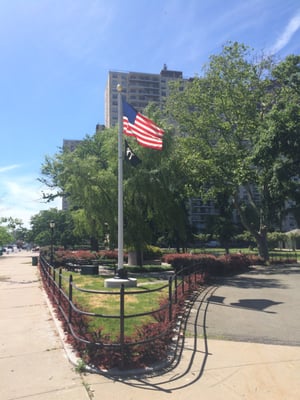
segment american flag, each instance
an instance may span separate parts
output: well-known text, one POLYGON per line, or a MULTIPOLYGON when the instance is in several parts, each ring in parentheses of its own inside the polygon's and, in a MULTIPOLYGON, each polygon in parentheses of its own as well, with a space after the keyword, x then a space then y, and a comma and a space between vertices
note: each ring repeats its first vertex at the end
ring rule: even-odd
POLYGON ((134 108, 123 99, 122 98, 123 108, 123 133, 128 136, 134 136, 139 144, 145 147, 161 150, 163 145, 163 137, 164 131, 160 128, 151 120, 135 110, 134 108))

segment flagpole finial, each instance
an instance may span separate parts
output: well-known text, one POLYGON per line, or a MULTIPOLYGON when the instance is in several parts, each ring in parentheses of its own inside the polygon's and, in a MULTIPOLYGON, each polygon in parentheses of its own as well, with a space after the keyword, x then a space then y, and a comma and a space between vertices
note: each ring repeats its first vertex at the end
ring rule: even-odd
POLYGON ((120 84, 117 85, 117 90, 118 92, 122 92, 122 85, 120 84))

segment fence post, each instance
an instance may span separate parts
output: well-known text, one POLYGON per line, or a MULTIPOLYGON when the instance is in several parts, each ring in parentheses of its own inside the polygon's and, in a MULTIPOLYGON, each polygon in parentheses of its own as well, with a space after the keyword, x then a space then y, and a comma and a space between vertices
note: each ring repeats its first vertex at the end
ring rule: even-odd
POLYGON ((195 288, 197 285, 197 280, 198 270, 198 266, 196 265, 194 269, 194 282, 195 288))
POLYGON ((71 324, 72 320, 72 296, 73 298, 72 293, 72 285, 73 279, 71 274, 69 277, 69 294, 68 298, 69 302, 69 308, 68 323, 71 324))
POLYGON ((58 283, 59 287, 58 302, 59 305, 61 305, 61 296, 62 280, 62 268, 60 268, 59 271, 59 279, 58 283))
POLYGON ((173 302, 172 295, 172 277, 170 277, 169 280, 169 322, 173 321, 172 320, 172 300, 173 302))
POLYGON ((175 303, 176 305, 178 300, 177 285, 178 281, 177 276, 177 271, 175 274, 175 283, 174 281, 175 287, 175 294, 174 292, 175 296, 175 303))
POLYGON ((55 287, 56 275, 56 271, 57 270, 53 269, 53 279, 52 283, 53 287, 52 292, 53 290, 53 296, 55 296, 55 287))
POLYGON ((122 369, 124 366, 124 327, 125 323, 124 319, 125 311, 125 306, 124 295, 125 293, 124 284, 121 284, 120 293, 120 343, 121 357, 121 361, 122 369))
POLYGON ((48 263, 47 265, 47 282, 49 287, 50 287, 51 281, 51 269, 48 263))

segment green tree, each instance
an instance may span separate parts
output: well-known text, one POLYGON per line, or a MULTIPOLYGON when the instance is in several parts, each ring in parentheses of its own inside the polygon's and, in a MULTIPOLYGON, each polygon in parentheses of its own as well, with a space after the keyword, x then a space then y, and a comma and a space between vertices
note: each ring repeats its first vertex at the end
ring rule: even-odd
POLYGON ((31 217, 31 229, 29 233, 30 241, 40 246, 46 246, 51 244, 51 234, 50 221, 52 221, 56 224, 53 230, 53 244, 57 246, 62 246, 65 248, 72 247, 81 239, 74 234, 74 224, 73 219, 71 215, 68 211, 63 211, 52 208, 52 209, 39 211, 39 213, 31 217))
POLYGON ((28 230, 23 226, 23 222, 19 218, 7 217, 2 217, 0 220, 0 224, 4 224, 5 228, 5 229, 9 235, 10 239, 3 242, 6 242, 4 243, 14 242, 17 246, 21 247, 23 244, 27 239, 28 234, 28 230))
MULTIPOLYGON (((201 77, 197 77, 189 83, 183 92, 178 91, 175 85, 168 103, 169 116, 178 124, 185 137, 187 160, 191 165, 194 178, 192 187, 194 194, 201 196, 204 200, 215 199, 219 196, 229 195, 231 201, 238 214, 242 224, 255 238, 260 254, 264 259, 268 259, 267 233, 277 222, 277 215, 283 208, 288 194, 287 190, 279 197, 272 187, 279 155, 275 151, 269 152, 267 162, 262 158, 263 148, 266 152, 272 125, 270 118, 280 97, 284 98, 285 83, 276 81, 276 72, 280 66, 274 66, 271 59, 254 60, 252 53, 246 46, 236 43, 230 43, 223 47, 221 54, 212 56, 201 77), (261 139, 264 132, 264 140, 261 139)), ((286 127, 299 116, 297 110, 296 115, 288 114, 284 123, 286 127)), ((283 181, 290 187, 290 174, 282 176, 283 181)), ((286 165, 287 157, 280 160, 281 166, 286 165)), ((279 136, 285 135, 279 126, 277 132, 279 136)), ((293 95, 299 100, 296 90, 292 89, 293 95)), ((286 151, 290 155, 290 148, 286 151)))
POLYGON ((180 156, 178 138, 174 138, 169 131, 165 136, 164 141, 164 147, 163 151, 158 151, 146 149, 139 147, 132 141, 132 146, 143 162, 136 169, 126 163, 124 172, 125 240, 128 246, 132 246, 138 251, 142 251, 144 246, 148 243, 155 243, 158 238, 163 235, 167 236, 169 241, 175 244, 178 250, 181 246, 184 247, 188 239, 189 226, 188 215, 185 202, 186 196, 185 185, 187 181, 184 171, 181 167, 183 160, 180 156))
POLYGON ((7 244, 12 242, 13 240, 13 235, 10 233, 8 228, 4 226, 0 226, 0 246, 3 246, 7 244))
MULTIPOLYGON (((184 185, 186 181, 185 169, 180 167, 179 153, 174 151, 175 140, 169 132, 165 135, 163 152, 137 146, 136 141, 128 139, 132 148, 143 161, 135 168, 124 162, 124 242, 126 246, 132 247, 140 254, 146 244, 155 242, 156 238, 166 231, 179 243, 186 241, 186 227, 188 222, 184 199, 184 185)), ((48 187, 56 188, 56 195, 62 195, 66 196, 73 214, 75 225, 75 231, 84 232, 97 240, 103 238, 108 226, 111 244, 116 244, 117 232, 117 192, 118 188, 117 179, 117 134, 116 129, 107 129, 85 139, 73 152, 63 151, 51 158, 47 157, 42 169, 43 176, 42 180, 48 187)), ((157 111, 152 107, 154 118, 157 111)), ((53 194, 48 199, 53 199, 53 194)))
POLYGON ((225 248, 227 255, 229 252, 230 242, 236 234, 239 228, 234 224, 233 219, 233 206, 227 192, 217 194, 214 202, 216 207, 218 211, 218 215, 214 215, 208 216, 206 223, 207 227, 206 232, 211 234, 212 237, 219 240, 221 245, 225 248))
POLYGON ((269 203, 273 203, 273 208, 270 207, 270 213, 277 215, 277 224, 281 228, 282 219, 288 212, 292 212, 300 224, 300 201, 299 178, 300 151, 300 56, 291 55, 277 65, 273 68, 271 77, 266 82, 267 92, 264 99, 261 115, 260 136, 258 141, 254 150, 254 160, 259 170, 265 170, 265 184, 268 189, 269 203), (285 199, 293 200, 288 209, 286 206, 285 199))
POLYGON ((47 157, 42 168, 42 173, 44 177, 39 180, 54 190, 54 195, 45 196, 50 201, 56 196, 64 196, 68 203, 74 219, 75 225, 75 232, 90 238, 92 250, 98 250, 98 246, 99 240, 103 238, 105 227, 107 223, 112 233, 111 242, 115 243, 117 200, 117 158, 111 156, 117 147, 117 138, 115 130, 107 130, 100 133, 96 133, 93 137, 86 137, 78 147, 73 151, 65 150, 51 157, 47 157))

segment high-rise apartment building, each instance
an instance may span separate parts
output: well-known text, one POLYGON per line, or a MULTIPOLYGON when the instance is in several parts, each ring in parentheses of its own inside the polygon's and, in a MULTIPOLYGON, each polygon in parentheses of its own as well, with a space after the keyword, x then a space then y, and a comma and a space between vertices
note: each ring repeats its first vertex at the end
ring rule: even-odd
POLYGON ((109 71, 105 94, 105 126, 109 128, 116 125, 118 121, 118 100, 117 85, 121 83, 123 95, 128 103, 129 103, 141 113, 144 109, 151 101, 161 106, 169 93, 169 81, 181 80, 184 85, 185 80, 181 71, 168 70, 166 64, 159 74, 155 74, 139 72, 125 72, 109 71))

